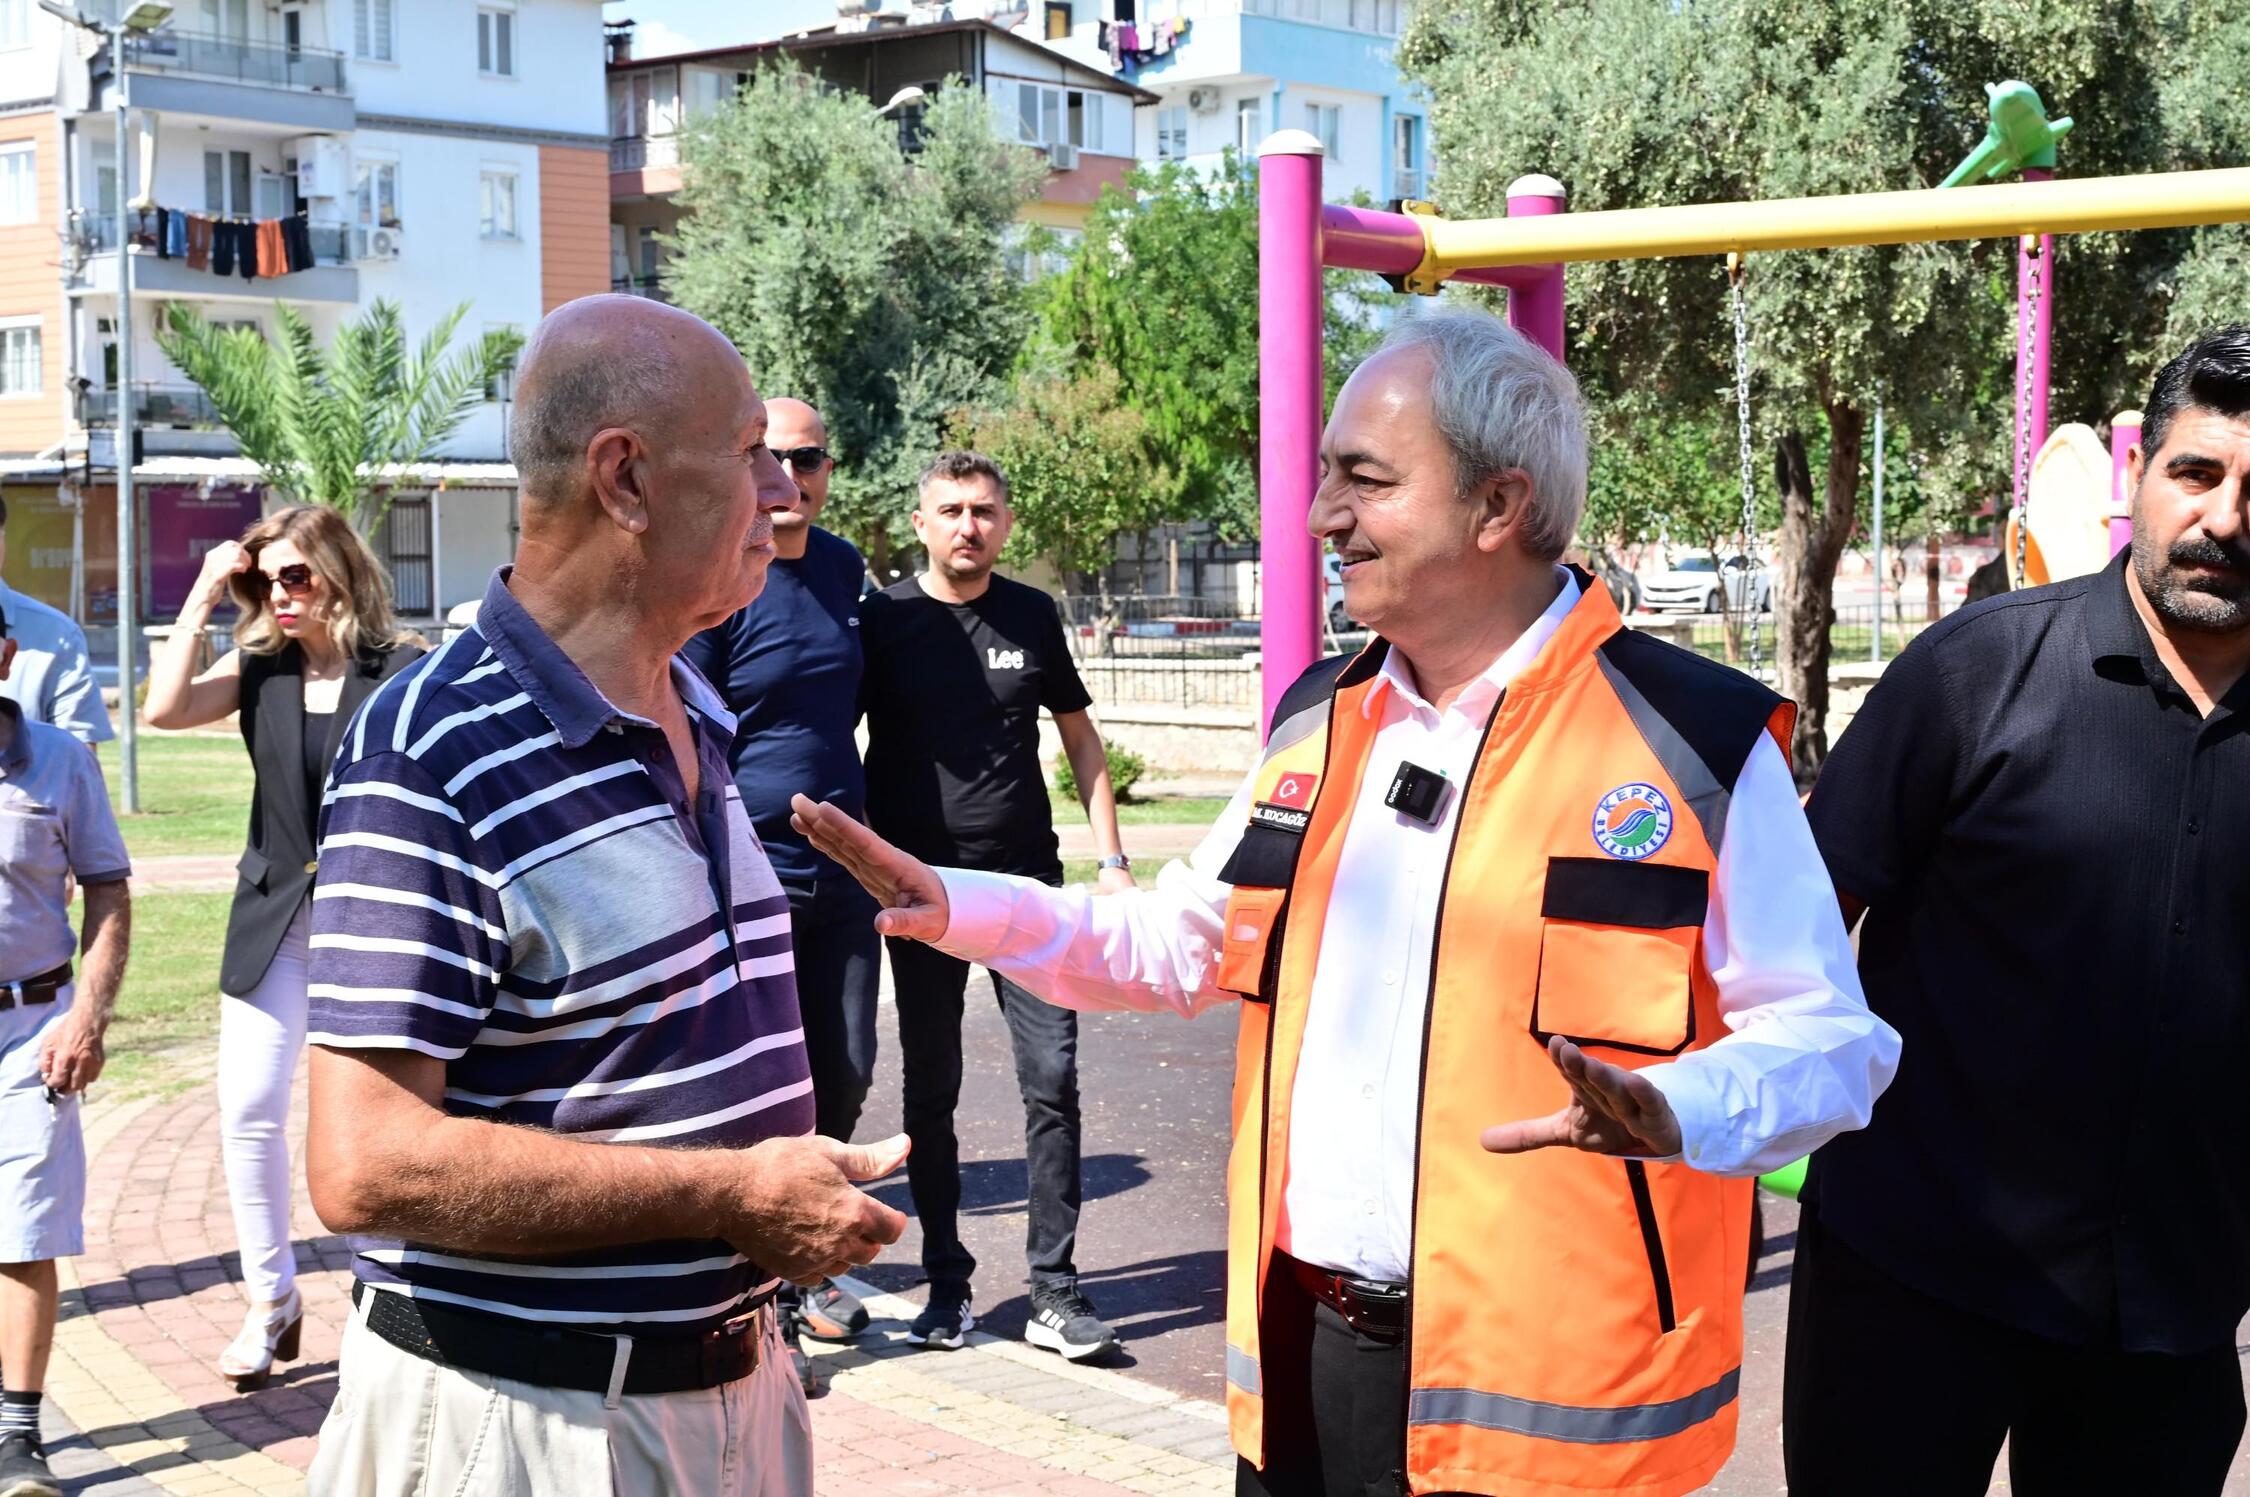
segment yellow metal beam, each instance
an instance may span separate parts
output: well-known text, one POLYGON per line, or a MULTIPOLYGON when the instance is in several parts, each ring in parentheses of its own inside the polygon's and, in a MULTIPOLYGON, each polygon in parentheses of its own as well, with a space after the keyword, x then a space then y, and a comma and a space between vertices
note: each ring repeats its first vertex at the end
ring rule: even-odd
POLYGON ((1463 221, 1420 216, 1426 255, 1409 280, 1430 285, 1465 270, 1576 261, 1727 254, 2028 235, 2133 230, 2250 221, 2250 168, 2243 168, 1766 201, 1707 204, 1463 221))

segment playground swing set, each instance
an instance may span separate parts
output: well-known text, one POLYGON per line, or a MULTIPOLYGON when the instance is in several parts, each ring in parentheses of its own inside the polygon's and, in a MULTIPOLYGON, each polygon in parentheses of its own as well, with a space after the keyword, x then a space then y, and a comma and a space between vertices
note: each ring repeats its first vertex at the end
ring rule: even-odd
MULTIPOLYGON (((2049 120, 2033 87, 2014 81, 1988 86, 1988 134, 1939 188, 1824 197, 1566 213, 1563 185, 1538 174, 1511 183, 1504 218, 1452 221, 1422 202, 1391 212, 1321 202, 1322 145, 1305 131, 1281 130, 1259 146, 1260 406, 1263 722, 1285 689, 1320 655, 1323 591, 1317 543, 1304 527, 1316 484, 1322 405, 1322 269, 1374 271, 1402 290, 1431 296, 1448 282, 1506 287, 1508 322, 1558 360, 1565 359, 1564 266, 1569 262, 1701 255, 1726 256, 1734 333, 1743 541, 1754 536, 1755 479, 1750 434, 1750 341, 1744 293, 1745 257, 1762 252, 2016 236, 2019 245, 2014 483, 2004 543, 2013 587, 2095 572, 2130 541, 2124 459, 2141 434, 2139 411, 2113 416, 2109 447, 2080 423, 2048 431, 2055 235, 2197 226, 2250 220, 2250 167, 2069 180, 2055 177, 2056 145, 2072 128, 2069 118, 2049 120), (2020 171, 2023 181, 1992 183, 2020 171)), ((1750 667, 1761 672, 1763 647, 1751 612, 1750 667)))
MULTIPOLYGON (((1453 222, 1424 202, 1391 212, 1321 202, 1322 145, 1307 132, 1282 130, 1260 144, 1260 489, 1262 565, 1263 723, 1287 687, 1320 655, 1323 591, 1317 544, 1304 525, 1315 490, 1322 414, 1322 269, 1373 271, 1401 290, 1432 296, 1447 282, 1506 287, 1508 322, 1559 361, 1565 358, 1564 265, 1578 261, 1701 255, 1725 255, 1733 333, 1744 549, 1756 533, 1745 256, 1761 252, 2015 236, 2019 246, 2013 497, 2003 543, 2013 588, 2096 572, 2130 542, 2125 456, 2140 437, 2141 412, 2116 413, 2107 450, 2093 430, 2079 423, 2048 431, 2055 235, 2184 227, 2250 220, 2250 167, 2069 180, 2055 178, 2056 146, 2073 122, 2049 119, 2034 88, 2016 80, 1986 87, 1990 123, 1986 137, 1937 189, 1566 214, 1564 187, 1549 176, 1528 175, 1510 184, 1504 218, 1453 222), (1971 186, 2021 172, 2018 183, 1971 186)), ((1804 1160, 1762 1178, 1766 1187, 1793 1199, 1804 1179, 1804 1160)), ((1756 610, 1750 610, 1749 664, 1754 675, 1764 666, 1756 610)))

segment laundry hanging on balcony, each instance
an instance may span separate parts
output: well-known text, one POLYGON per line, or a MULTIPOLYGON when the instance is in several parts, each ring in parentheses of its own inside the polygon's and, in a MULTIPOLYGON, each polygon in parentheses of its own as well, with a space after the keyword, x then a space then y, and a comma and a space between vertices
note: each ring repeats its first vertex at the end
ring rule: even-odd
POLYGON ((135 245, 165 259, 184 259, 191 270, 209 270, 223 277, 238 274, 245 280, 279 277, 315 267, 309 224, 302 213, 278 219, 253 220, 210 215, 159 206, 136 210, 137 226, 132 237, 135 245))

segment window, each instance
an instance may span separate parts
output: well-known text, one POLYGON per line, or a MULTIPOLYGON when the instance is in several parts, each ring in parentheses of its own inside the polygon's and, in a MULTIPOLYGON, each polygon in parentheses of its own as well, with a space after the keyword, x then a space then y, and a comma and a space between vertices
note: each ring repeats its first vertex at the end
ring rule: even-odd
POLYGON ((34 222, 38 215, 36 180, 36 147, 34 142, 25 141, 0 147, 0 223, 20 224, 34 222))
POLYGON ((1424 190, 1421 141, 1422 121, 1418 116, 1402 114, 1394 117, 1394 193, 1401 198, 1419 198, 1424 190))
POLYGON ((519 238, 517 212, 517 175, 509 171, 486 170, 481 173, 480 190, 480 233, 483 238, 510 240, 519 238))
POLYGON ((612 138, 628 138, 669 135, 678 127, 678 71, 675 67, 642 71, 611 80, 609 87, 612 138))
POLYGON ((358 165, 356 194, 357 224, 364 228, 398 224, 398 170, 396 162, 361 161, 358 165))
POLYGON ((201 28, 207 34, 238 42, 248 40, 250 31, 249 0, 201 0, 201 28))
POLYGON ((115 167, 111 165, 99 165, 96 170, 96 201, 95 210, 98 215, 105 217, 113 216, 117 210, 117 180, 115 167))
POLYGON ((478 11, 477 18, 479 71, 484 74, 508 77, 516 76, 513 37, 515 16, 511 10, 485 8, 478 11))
POLYGON ((29 16, 32 0, 0 0, 0 50, 12 50, 26 47, 30 44, 29 27, 29 16))
POLYGON ((1048 145, 1065 142, 1090 150, 1102 150, 1102 94, 1021 83, 1017 85, 1017 119, 1019 139, 1027 144, 1048 145))
POLYGON ((1051 41, 1068 39, 1071 34, 1073 21, 1072 6, 1059 0, 1047 0, 1044 9, 1044 39, 1051 41))
MULTIPOLYGON (((522 331, 520 325, 512 323, 485 323, 484 336, 487 340, 498 334, 514 334, 520 340, 522 331)), ((499 373, 487 380, 484 387, 484 399, 489 402, 497 402, 501 398, 499 373)), ((508 357, 501 368, 506 371, 513 371, 520 356, 520 341, 519 352, 508 357)))
POLYGON ((1183 160, 1187 154, 1187 125, 1188 111, 1184 105, 1159 108, 1156 118, 1157 140, 1157 156, 1159 160, 1183 160))
POLYGON ((1253 156, 1264 135, 1262 99, 1252 97, 1239 100, 1236 107, 1236 148, 1244 157, 1253 156))
POLYGON ((34 320, 0 327, 0 396, 38 395, 42 387, 42 341, 40 325, 34 320))
POLYGON ((1339 158, 1340 106, 1311 103, 1306 106, 1306 128, 1321 142, 1324 157, 1331 160, 1339 158))
POLYGON ((355 40, 355 55, 363 60, 394 61, 394 0, 354 0, 355 40))
POLYGON ((661 276, 664 263, 664 249, 658 238, 659 231, 653 226, 644 225, 638 228, 637 235, 640 275, 644 282, 653 285, 661 276))
POLYGON ((403 616, 423 615, 432 612, 432 531, 430 498, 425 495, 392 499, 378 530, 375 548, 391 575, 394 611, 403 616))
POLYGON ((205 210, 211 214, 249 216, 256 212, 252 197, 252 160, 247 150, 207 150, 203 151, 205 186, 205 210))
POLYGON ((701 68, 684 69, 685 118, 693 119, 716 109, 733 98, 740 85, 740 75, 701 68))

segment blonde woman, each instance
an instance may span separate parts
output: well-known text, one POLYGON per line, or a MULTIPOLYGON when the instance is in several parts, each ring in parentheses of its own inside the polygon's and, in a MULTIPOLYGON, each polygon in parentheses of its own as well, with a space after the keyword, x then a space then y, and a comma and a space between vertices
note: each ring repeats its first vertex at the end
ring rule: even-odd
POLYGON ((218 1085, 224 1162, 249 1307, 243 1331, 221 1356, 218 1370, 239 1390, 262 1384, 276 1363, 298 1356, 301 1314, 290 1225, 293 1180, 286 1134, 293 1076, 305 1036, 310 912, 321 789, 349 719, 374 688, 423 652, 422 640, 396 626, 386 573, 340 512, 323 505, 281 509, 209 554, 176 627, 152 663, 144 720, 156 728, 179 729, 215 722, 236 711, 256 776, 249 826, 224 947, 218 1085), (234 649, 197 675, 202 635, 214 611, 230 594, 239 610, 234 649))

